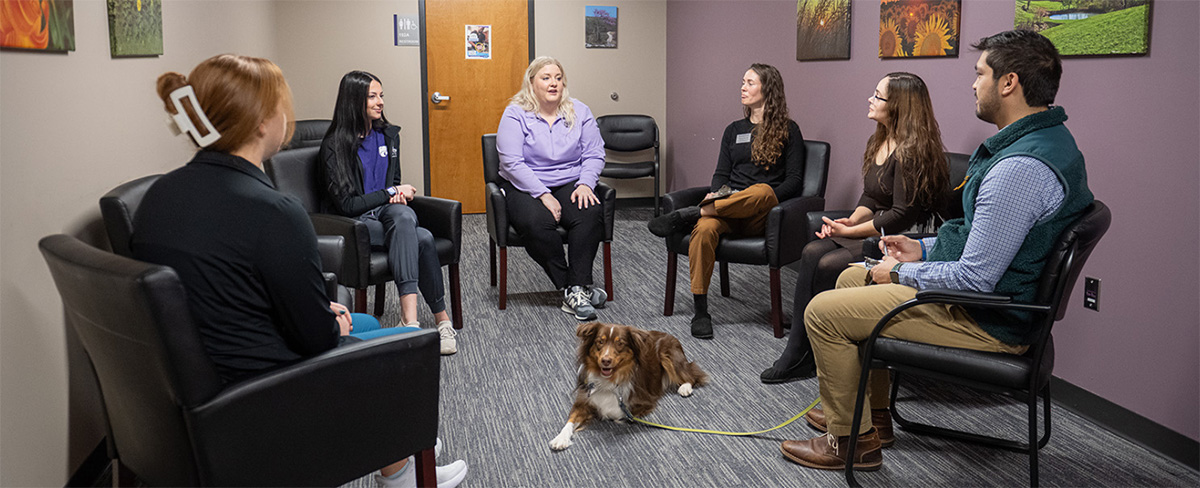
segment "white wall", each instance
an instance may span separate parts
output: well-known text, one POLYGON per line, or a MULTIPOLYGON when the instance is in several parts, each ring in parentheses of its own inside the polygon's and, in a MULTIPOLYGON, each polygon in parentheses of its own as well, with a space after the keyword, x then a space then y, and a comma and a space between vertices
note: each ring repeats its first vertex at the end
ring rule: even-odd
MULTIPOLYGON (((76 51, 64 54, 7 50, 0 52, 0 486, 63 486, 81 453, 68 451, 68 399, 67 361, 61 302, 35 244, 42 236, 63 232, 82 235, 98 218, 98 198, 114 186, 143 175, 168 171, 188 161, 191 151, 189 143, 168 133, 165 111, 154 90, 155 78, 168 69, 186 73, 202 59, 224 52, 273 57, 275 46, 274 25, 269 2, 221 2, 185 0, 167 1, 163 8, 164 56, 114 59, 109 54, 106 2, 97 0, 77 0, 74 4, 76 51)), ((101 438, 79 439, 79 431, 73 444, 94 446, 101 438)))

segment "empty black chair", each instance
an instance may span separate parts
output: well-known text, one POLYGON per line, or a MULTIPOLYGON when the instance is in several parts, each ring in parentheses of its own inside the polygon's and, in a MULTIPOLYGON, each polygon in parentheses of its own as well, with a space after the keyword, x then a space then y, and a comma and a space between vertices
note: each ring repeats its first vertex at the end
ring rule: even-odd
POLYGON ((654 211, 657 216, 660 211, 660 158, 658 128, 653 118, 646 115, 605 115, 596 119, 606 150, 619 153, 633 153, 653 149, 653 159, 648 161, 630 162, 606 161, 605 166, 601 173, 602 177, 622 179, 653 177, 654 191, 654 211))
POLYGON ((296 149, 308 147, 319 147, 332 121, 327 119, 296 120, 292 139, 286 144, 286 149, 296 149))
MULTIPOLYGON (((863 361, 852 425, 858 425, 863 413, 863 406, 870 368, 886 368, 892 371, 893 379, 889 405, 894 419, 904 430, 941 436, 998 447, 1017 452, 1028 453, 1031 485, 1038 485, 1038 450, 1049 441, 1051 420, 1050 379, 1054 362, 1054 351, 1051 330, 1054 323, 1064 317, 1072 289, 1085 263, 1098 242, 1108 229, 1111 219, 1109 208, 1097 199, 1084 211, 1083 215, 1061 233, 1045 262, 1034 303, 1016 303, 1006 296, 996 294, 934 289, 919 291, 914 299, 904 302, 882 317, 867 340, 859 345, 863 361), (1028 438, 1024 443, 918 423, 904 418, 897 409, 895 400, 901 378, 907 374, 919 375, 987 391, 1008 394, 1026 403, 1028 419, 1028 438), (1033 341, 1025 355, 996 353, 926 344, 879 336, 891 320, 902 311, 926 303, 939 303, 1007 310, 1032 312, 1034 318, 1033 341), (1039 394, 1043 396, 1045 434, 1038 439, 1037 400, 1039 394)), ((858 435, 857 429, 852 429, 847 459, 853 459, 858 435)), ((847 463, 846 478, 850 486, 857 486, 853 472, 853 463, 847 463)))
MULTIPOLYGON (((506 201, 500 185, 499 166, 500 162, 495 134, 485 134, 481 138, 485 183, 486 219, 490 245, 490 285, 497 286, 497 267, 499 270, 499 295, 498 308, 502 310, 506 309, 507 293, 507 248, 523 246, 521 238, 509 225, 506 201), (497 247, 499 251, 499 265, 497 266, 497 247)), ((611 245, 614 230, 616 192, 610 186, 597 182, 594 193, 603 204, 605 228, 602 244, 605 288, 609 302, 614 299, 611 265, 611 245)), ((558 231, 565 245, 567 237, 566 229, 559 226, 558 231)))
MULTIPOLYGON (((769 211, 766 229, 763 236, 746 236, 728 235, 722 236, 716 250, 716 259, 719 265, 722 296, 729 297, 728 263, 769 265, 771 308, 769 320, 776 338, 783 337, 781 284, 780 269, 800 258, 803 247, 815 236, 810 232, 805 232, 805 220, 810 211, 824 210, 830 146, 828 142, 805 140, 807 154, 803 176, 803 186, 800 195, 780 203, 769 211)), ((677 255, 689 253, 690 234, 676 233, 665 238, 668 255, 663 315, 673 315, 676 281, 677 255)), ((711 188, 704 186, 668 193, 664 198, 663 212, 668 212, 700 203, 711 188)))
POLYGON ((344 346, 232 384, 223 384, 202 342, 187 301, 186 292, 174 270, 130 259, 89 246, 71 236, 53 235, 38 242, 63 302, 66 323, 76 332, 94 370, 107 420, 109 456, 131 470, 145 484, 160 486, 339 486, 416 453, 418 474, 424 486, 435 486, 433 451, 437 433, 440 359, 438 334, 431 330, 389 336, 344 346), (347 405, 369 405, 373 408, 347 416, 347 405))

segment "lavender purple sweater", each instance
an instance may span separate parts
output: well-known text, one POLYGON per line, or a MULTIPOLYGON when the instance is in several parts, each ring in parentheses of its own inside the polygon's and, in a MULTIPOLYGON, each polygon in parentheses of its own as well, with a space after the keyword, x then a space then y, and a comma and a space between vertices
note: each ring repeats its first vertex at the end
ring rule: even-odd
POLYGON ((572 99, 576 114, 575 124, 568 130, 561 116, 550 125, 535 112, 528 112, 515 105, 509 105, 502 116, 497 133, 497 148, 500 155, 500 175, 520 190, 536 198, 555 187, 577 181, 594 189, 605 161, 604 144, 594 117, 589 108, 578 100, 572 99))

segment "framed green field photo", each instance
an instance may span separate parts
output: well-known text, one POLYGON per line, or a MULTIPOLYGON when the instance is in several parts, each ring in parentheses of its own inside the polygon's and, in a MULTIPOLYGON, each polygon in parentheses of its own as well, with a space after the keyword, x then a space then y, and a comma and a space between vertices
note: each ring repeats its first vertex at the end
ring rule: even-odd
POLYGON ((163 54, 162 22, 162 0, 107 0, 111 57, 130 56, 146 56, 163 54))
POLYGON ((1050 39, 1064 56, 1130 55, 1147 55, 1149 47, 1150 16, 1151 0, 1016 0, 1014 28, 1035 30, 1050 39))

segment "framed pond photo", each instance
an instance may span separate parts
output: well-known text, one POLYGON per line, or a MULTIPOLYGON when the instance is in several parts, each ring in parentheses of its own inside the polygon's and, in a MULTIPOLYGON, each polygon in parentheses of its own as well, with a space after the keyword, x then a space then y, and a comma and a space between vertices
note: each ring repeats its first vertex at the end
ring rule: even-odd
POLYGON ((1032 0, 1015 0, 1014 28, 1037 31, 1051 40, 1062 56, 1145 55, 1149 52, 1151 0, 1064 0, 1058 1, 1032 0))
POLYGON ((850 59, 850 40, 851 0, 797 0, 797 8, 796 59, 800 61, 821 60, 843 60, 850 59))
POLYGON ((961 8, 961 0, 881 0, 879 58, 918 57, 957 57, 959 48, 961 8))

